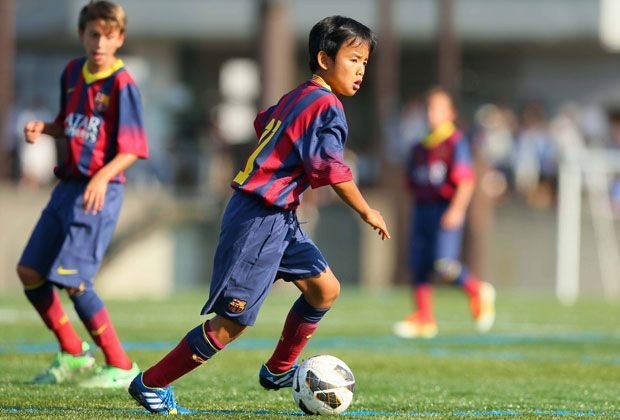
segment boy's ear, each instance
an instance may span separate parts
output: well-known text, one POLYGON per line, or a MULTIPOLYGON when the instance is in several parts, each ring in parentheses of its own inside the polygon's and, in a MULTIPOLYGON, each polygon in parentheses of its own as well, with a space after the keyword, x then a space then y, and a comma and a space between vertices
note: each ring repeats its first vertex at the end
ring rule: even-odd
POLYGON ((317 57, 317 62, 319 66, 322 70, 328 70, 331 59, 327 53, 322 50, 318 52, 317 57))

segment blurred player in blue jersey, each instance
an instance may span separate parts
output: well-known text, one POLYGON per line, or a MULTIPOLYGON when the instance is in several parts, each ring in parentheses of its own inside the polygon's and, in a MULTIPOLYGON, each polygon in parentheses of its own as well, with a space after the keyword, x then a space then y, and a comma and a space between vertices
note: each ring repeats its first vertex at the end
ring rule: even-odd
POLYGON ((42 133, 66 140, 67 159, 54 169, 56 176, 60 179, 29 240, 17 267, 17 273, 24 286, 27 297, 59 341, 60 351, 51 365, 34 379, 35 383, 60 383, 72 378, 76 373, 95 368, 94 359, 87 343, 77 334, 62 307, 56 288, 65 288, 80 318, 94 341, 103 351, 106 362, 92 377, 80 383, 85 387, 126 387, 139 370, 123 350, 104 304, 93 288, 93 281, 114 231, 123 199, 125 178, 123 172, 139 158, 147 158, 148 152, 138 88, 121 61, 115 54, 124 42, 126 18, 122 7, 106 1, 94 1, 83 7, 80 13, 78 28, 86 56, 69 62, 61 76, 60 110, 54 122, 32 121, 27 123, 24 130, 27 143, 34 143, 42 133))
POLYGON ((469 297, 471 311, 480 332, 486 332, 491 328, 495 317, 495 292, 493 286, 476 278, 460 261, 461 244, 466 213, 474 191, 474 175, 470 148, 462 133, 454 125, 457 116, 452 97, 444 90, 437 88, 430 91, 427 98, 427 117, 431 131, 426 138, 412 147, 407 166, 407 181, 414 198, 413 221, 411 228, 409 257, 413 276, 413 297, 417 310, 394 326, 395 335, 406 338, 422 337, 429 338, 438 334, 432 307, 430 282, 434 280, 462 287, 469 297))
POLYGON ((345 202, 384 239, 390 237, 381 214, 369 206, 353 181, 351 171, 342 158, 348 129, 343 107, 337 95, 352 96, 360 89, 369 57, 375 45, 375 36, 367 27, 352 19, 334 15, 318 22, 309 33, 309 58, 312 77, 282 97, 277 104, 259 113, 254 124, 259 143, 231 184, 235 191, 224 212, 219 241, 215 256, 209 298, 202 310, 202 314, 216 313, 214 317, 191 330, 172 351, 154 366, 137 376, 130 385, 129 393, 150 412, 174 413, 182 411, 174 400, 169 384, 204 363, 254 323, 261 305, 275 280, 283 279, 294 283, 302 293, 288 313, 281 337, 272 356, 261 368, 259 374, 260 384, 267 389, 290 387, 296 367, 295 361, 340 292, 340 285, 318 248, 301 228, 295 212, 303 190, 330 185, 345 202))

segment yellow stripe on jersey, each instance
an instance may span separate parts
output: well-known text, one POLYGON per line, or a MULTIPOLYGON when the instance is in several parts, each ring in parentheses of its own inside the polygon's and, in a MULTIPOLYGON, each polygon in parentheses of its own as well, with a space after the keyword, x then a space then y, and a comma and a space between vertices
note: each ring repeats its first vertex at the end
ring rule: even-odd
POLYGON ((109 68, 105 70, 96 73, 92 73, 88 70, 87 65, 87 61, 85 61, 83 67, 82 71, 84 79, 87 84, 92 84, 98 80, 107 78, 119 69, 125 65, 121 59, 117 59, 113 65, 109 68))
POLYGON ((435 147, 452 136, 456 129, 455 125, 450 121, 446 121, 448 122, 443 123, 434 130, 422 141, 422 145, 426 148, 430 149, 435 147))
POLYGON ((248 159, 245 166, 244 170, 239 172, 236 176, 233 181, 234 182, 241 185, 246 181, 253 169, 254 161, 258 155, 262 150, 269 142, 278 130, 280 126, 282 121, 273 119, 272 118, 265 128, 263 133, 260 138, 258 146, 248 159))

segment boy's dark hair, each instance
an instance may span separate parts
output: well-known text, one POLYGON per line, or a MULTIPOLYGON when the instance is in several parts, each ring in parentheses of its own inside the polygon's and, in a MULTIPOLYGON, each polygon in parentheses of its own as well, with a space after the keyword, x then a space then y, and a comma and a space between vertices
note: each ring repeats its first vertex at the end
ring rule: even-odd
POLYGON ((349 41, 349 44, 356 42, 359 43, 367 43, 369 47, 369 51, 371 54, 376 45, 376 36, 368 27, 353 19, 339 15, 335 15, 323 19, 314 25, 310 32, 309 39, 309 66, 311 71, 315 72, 319 67, 317 56, 320 51, 325 51, 330 58, 335 59, 338 51, 345 42, 349 41))
POLYGON ((102 20, 107 24, 107 30, 119 29, 120 33, 125 33, 126 24, 127 22, 125 12, 121 6, 109 1, 103 0, 92 0, 82 8, 79 15, 78 28, 80 32, 84 31, 88 22, 99 20, 102 20))

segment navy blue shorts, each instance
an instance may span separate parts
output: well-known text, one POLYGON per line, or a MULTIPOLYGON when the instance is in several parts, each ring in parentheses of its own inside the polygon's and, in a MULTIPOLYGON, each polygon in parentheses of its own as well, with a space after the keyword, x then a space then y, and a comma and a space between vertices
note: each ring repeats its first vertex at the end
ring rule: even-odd
POLYGON ((85 288, 92 288, 94 279, 110 241, 119 215, 124 195, 124 188, 122 184, 110 183, 107 189, 105 201, 102 211, 96 214, 84 214, 82 203, 83 196, 88 180, 63 180, 54 189, 50 199, 33 231, 20 259, 19 264, 33 269, 46 279, 65 287, 79 287, 83 283, 85 288))
POLYGON ((280 279, 291 281, 316 276, 325 271, 328 264, 314 243, 300 227, 294 211, 287 211, 266 207, 260 200, 246 193, 235 191, 224 212, 219 241, 215 255, 209 298, 202 310, 202 314, 215 313, 244 325, 253 325, 261 305, 275 280, 280 279))
POLYGON ((462 244, 463 228, 448 230, 441 227, 440 222, 443 215, 448 207, 449 203, 418 204, 413 211, 413 221, 410 234, 410 252, 409 259, 414 283, 424 283, 430 281, 432 273, 440 266, 444 272, 454 272, 454 281, 458 282, 462 269, 460 262, 460 256, 462 244))

